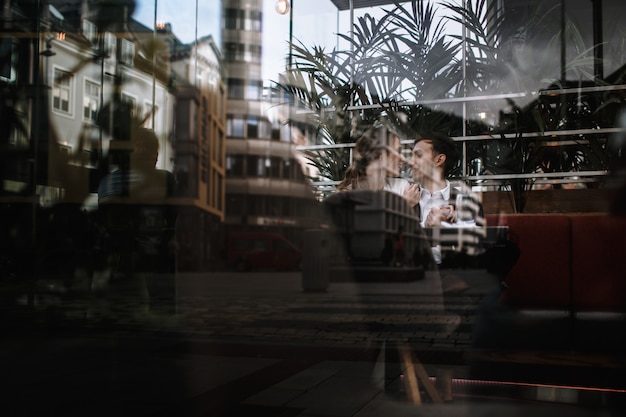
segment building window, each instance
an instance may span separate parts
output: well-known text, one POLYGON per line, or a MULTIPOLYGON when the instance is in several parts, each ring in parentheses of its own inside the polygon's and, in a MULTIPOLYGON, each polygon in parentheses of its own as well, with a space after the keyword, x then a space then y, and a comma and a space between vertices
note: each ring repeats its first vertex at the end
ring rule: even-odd
POLYGON ((262 176, 263 166, 263 158, 253 155, 247 156, 247 162, 246 177, 253 177, 262 176))
POLYGON ((131 110, 131 116, 133 117, 137 116, 137 98, 126 93, 122 93, 122 102, 125 103, 129 104, 129 106, 131 110))
POLYGON ((272 158, 267 158, 266 161, 269 160, 270 166, 268 167, 269 171, 269 176, 272 178, 280 178, 280 168, 281 162, 280 158, 276 157, 270 157, 272 158))
POLYGON ((225 95, 225 91, 222 85, 220 85, 217 92, 215 100, 216 99, 217 104, 216 108, 218 119, 222 119, 225 109, 225 101, 224 99, 225 95))
POLYGON ((218 210, 223 211, 224 209, 224 195, 223 191, 224 187, 224 180, 223 176, 218 174, 216 178, 217 190, 217 196, 216 200, 215 205, 218 210))
POLYGON ((71 73, 57 69, 54 69, 54 83, 52 93, 53 109, 67 114, 71 114, 71 105, 72 87, 73 77, 71 73))
POLYGON ((284 160, 283 158, 282 174, 282 178, 285 179, 291 179, 293 176, 292 171, 293 171, 292 167, 292 163, 291 159, 287 158, 285 158, 284 160))
MULTIPOLYGON (((216 132, 217 138, 217 145, 216 143, 217 148, 216 157, 215 159, 219 162, 220 158, 223 154, 224 146, 224 135, 222 131, 218 131, 216 132)), ((222 164, 217 164, 220 165, 222 164)))
POLYGON ((247 62, 257 63, 261 63, 261 46, 259 45, 248 45, 247 44, 246 49, 244 56, 244 60, 247 62))
POLYGON ((228 80, 228 99, 244 99, 244 90, 243 88, 244 84, 244 80, 240 79, 234 79, 232 78, 228 80))
POLYGON ((260 100, 262 91, 262 82, 258 80, 251 80, 247 82, 246 95, 246 99, 251 100, 260 100))
POLYGON ((279 119, 275 119, 271 121, 271 139, 275 140, 279 140, 280 138, 281 127, 279 119))
POLYGON ((262 59, 262 49, 261 45, 248 45, 248 49, 245 54, 244 59, 245 61, 250 62, 260 63, 262 59))
POLYGON ((237 14, 237 9, 228 8, 224 10, 224 28, 228 30, 235 30, 236 28, 237 14))
POLYGON ((257 157, 257 166, 256 175, 259 177, 266 177, 266 171, 269 167, 270 163, 269 158, 257 157))
POLYGON ((258 136, 256 136, 260 139, 266 139, 268 138, 267 131, 268 131, 267 127, 268 125, 266 120, 262 119, 261 118, 258 122, 258 136))
POLYGON ((82 30, 83 34, 87 40, 93 44, 97 44, 97 26, 92 22, 86 19, 83 19, 82 24, 82 30))
POLYGON ((244 11, 239 9, 233 8, 227 8, 224 12, 224 21, 225 29, 230 30, 244 30, 243 24, 244 18, 244 11))
POLYGON ((16 82, 16 70, 17 56, 16 49, 11 38, 7 37, 0 38, 0 80, 7 82, 16 82))
POLYGON ((116 37, 111 33, 107 32, 104 36, 104 53, 105 57, 115 56, 115 51, 116 37))
POLYGON ((244 138, 244 119, 239 116, 229 116, 227 122, 227 136, 235 138, 244 138))
POLYGON ((250 13, 249 19, 251 24, 250 30, 257 32, 261 32, 262 30, 262 22, 263 18, 262 13, 261 11, 253 10, 250 13))
POLYGON ((260 133, 259 128, 259 122, 258 117, 254 116, 248 116, 247 123, 247 137, 250 138, 256 138, 260 137, 259 134, 260 133))
POLYGON ((244 60, 245 55, 244 53, 245 49, 245 45, 240 43, 230 42, 229 43, 225 43, 224 47, 225 53, 225 60, 230 61, 240 61, 244 60))
POLYGON ((86 80, 84 85, 83 108, 83 119, 89 121, 96 122, 100 103, 101 86, 93 82, 86 80))
POLYGON ((125 39, 121 39, 120 62, 132 67, 135 53, 135 45, 132 41, 125 39))
POLYGON ((226 173, 227 177, 244 177, 244 157, 241 155, 229 155, 226 159, 226 173))

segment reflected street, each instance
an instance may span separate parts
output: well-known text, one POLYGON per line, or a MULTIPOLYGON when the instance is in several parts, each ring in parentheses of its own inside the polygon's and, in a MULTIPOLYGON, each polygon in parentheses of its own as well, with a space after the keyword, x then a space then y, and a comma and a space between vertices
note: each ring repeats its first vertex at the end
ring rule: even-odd
POLYGON ((82 298, 47 307, 47 323, 41 323, 41 316, 14 315, 13 338, 2 343, 3 369, 8 370, 15 396, 6 396, 2 402, 17 412, 10 415, 37 415, 45 410, 91 413, 94 404, 115 415, 198 415, 199 410, 212 415, 236 415, 244 410, 271 414, 310 415, 377 415, 385 410, 414 415, 428 415, 429 405, 445 400, 448 404, 437 415, 474 415, 491 407, 510 413, 515 409, 502 403, 516 397, 516 413, 525 410, 533 415, 551 415, 557 409, 571 411, 569 403, 593 405, 624 394, 607 388, 592 396, 583 390, 557 385, 555 378, 564 368, 588 385, 615 383, 625 365, 609 355, 575 354, 571 352, 518 350, 509 352, 472 349, 472 334, 480 316, 479 309, 495 286, 491 276, 476 270, 456 271, 470 286, 466 291, 445 297, 445 310, 441 310, 441 292, 435 272, 427 272, 423 280, 393 283, 331 282, 326 292, 312 293, 302 291, 302 274, 289 272, 234 273, 230 272, 180 274, 177 278, 177 313, 174 318, 138 311, 130 299, 101 297, 101 304, 82 298), (430 383, 442 394, 437 401, 422 391, 423 407, 415 409, 409 396, 398 382, 406 377, 411 367, 428 371, 430 383), (409 367, 393 352, 401 340, 407 341, 413 361, 409 367), (494 367, 514 373, 516 384, 508 384, 493 371, 494 367), (46 403, 22 403, 28 394, 46 399, 46 403), (336 401, 321 408, 318 395, 336 401), (529 400, 536 402, 526 408, 520 405, 529 400), (491 382, 478 376, 495 376, 491 382), (63 394, 71 388, 72 400, 63 394), (155 399, 154 391, 164 394, 155 399), (537 404, 537 398, 548 402, 537 404))

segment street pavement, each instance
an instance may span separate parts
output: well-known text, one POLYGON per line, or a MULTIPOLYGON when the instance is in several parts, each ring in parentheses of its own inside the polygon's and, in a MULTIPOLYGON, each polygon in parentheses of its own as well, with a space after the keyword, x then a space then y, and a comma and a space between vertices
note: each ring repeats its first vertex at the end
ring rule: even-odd
POLYGON ((428 272, 423 279, 405 282, 329 282, 324 291, 307 291, 300 273, 266 271, 249 273, 181 273, 177 275, 177 314, 173 316, 151 311, 140 295, 102 291, 78 294, 51 291, 36 297, 17 296, 15 305, 3 304, 5 335, 1 345, 3 375, 8 383, 1 398, 0 405, 11 416, 32 415, 61 416, 237 416, 247 414, 266 416, 427 416, 554 415, 558 413, 585 416, 617 415, 614 407, 604 407, 605 394, 596 398, 571 387, 508 383, 504 381, 475 381, 472 339, 482 303, 498 288, 492 277, 478 270, 462 270, 442 279, 438 273, 428 272), (444 295, 441 289, 459 278, 469 285, 462 292, 444 295), (585 394, 585 407, 578 406, 585 394))

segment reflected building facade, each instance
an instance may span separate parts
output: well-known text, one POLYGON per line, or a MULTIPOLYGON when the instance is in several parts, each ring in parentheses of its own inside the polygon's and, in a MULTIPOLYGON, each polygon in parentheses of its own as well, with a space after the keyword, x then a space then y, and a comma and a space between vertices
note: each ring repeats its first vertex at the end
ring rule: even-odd
MULTIPOLYGON (((225 205, 225 163, 226 141, 225 131, 226 111, 226 97, 221 54, 212 36, 208 35, 186 45, 170 44, 170 52, 173 75, 177 88, 176 97, 177 103, 174 115, 176 122, 175 135, 176 147, 175 172, 178 183, 178 198, 180 206, 180 214, 178 227, 179 267, 186 270, 206 270, 218 261, 221 243, 220 234, 224 221, 225 205)), ((161 31, 166 32, 170 29, 166 24, 161 31)))
MULTIPOLYGON (((2 400, 6 415, 137 415, 239 415, 248 410, 261 415, 397 415, 433 413, 475 416, 488 415, 622 415, 626 407, 624 327, 626 323, 626 74, 623 25, 611 26, 625 11, 624 0, 505 0, 394 2, 387 0, 323 0, 358 16, 339 34, 374 33, 377 48, 354 48, 310 54, 315 64, 328 56, 330 64, 309 72, 306 54, 296 53, 294 66, 277 76, 284 87, 298 87, 282 94, 264 84, 261 74, 263 20, 261 0, 201 1, 222 10, 220 42, 210 35, 181 42, 168 24, 142 25, 132 19, 139 0, 0 0, 0 324, 4 331, 0 367, 7 385, 2 400), (417 157, 412 138, 433 129, 454 138, 463 152, 452 178, 469 183, 483 200, 461 189, 457 213, 481 213, 461 224, 427 228, 400 195, 374 190, 334 190, 349 163, 362 164, 366 184, 383 185, 384 173, 399 171, 399 148, 386 132, 401 135, 404 149, 417 157), (156 132, 159 159, 146 158, 159 169, 154 177, 166 179, 149 198, 96 199, 99 183, 132 182, 112 171, 132 168, 130 130, 135 122, 156 132), (455 20, 488 35, 477 40, 446 31, 413 49, 414 23, 427 16, 416 5, 459 5, 421 27, 441 28, 455 20), (256 244, 233 244, 233 260, 249 248, 260 261, 280 259, 282 265, 240 265, 255 272, 223 271, 226 237, 240 230, 238 242, 268 242, 269 253, 256 244), (493 4, 504 18, 499 37, 467 17, 476 11, 481 22, 491 21, 485 8, 493 4), (369 147, 356 148, 357 131, 380 126, 369 147), (313 178, 331 219, 327 231, 309 178, 313 178), (524 14, 539 4, 549 10, 532 22, 524 14), (306 172, 316 158, 334 169, 306 172), (438 265, 432 254, 435 246, 448 253, 438 265), (486 231, 476 221, 484 212, 486 231)), ((302 31, 331 32, 306 16, 302 31)), ((188 18, 194 1, 172 3, 188 18)), ((297 1, 318 11, 323 3, 297 1)))
POLYGON ((30 268, 59 251, 70 257, 92 245, 92 241, 83 241, 72 235, 79 224, 88 236, 97 222, 97 191, 100 178, 117 167, 116 152, 125 148, 133 124, 153 130, 160 141, 156 168, 174 172, 178 179, 176 201, 179 211, 179 268, 184 269, 206 269, 216 252, 209 236, 221 227, 224 219, 225 99, 221 54, 210 35, 190 44, 182 44, 165 23, 151 29, 133 19, 134 2, 101 5, 83 0, 66 1, 50 0, 34 4, 11 1, 2 2, 3 25, 2 50, 2 123, 5 127, 2 139, 2 208, 4 217, 14 219, 1 228, 6 252, 35 257, 35 262, 25 262, 20 268, 30 268))
POLYGON ((132 8, 126 3, 102 10, 87 1, 52 1, 33 2, 3 1, 2 72, 1 78, 3 127, 2 148, 2 214, 8 221, 3 228, 4 253, 16 253, 20 270, 8 272, 17 275, 44 274, 53 276, 57 274, 73 275, 76 262, 88 266, 97 206, 97 190, 100 179, 116 166, 113 156, 128 141, 132 120, 142 120, 145 126, 154 130, 159 140, 158 168, 172 170, 174 149, 171 138, 174 95, 166 72, 154 70, 164 62, 149 59, 144 41, 148 29, 131 20, 132 8))
POLYGON ((240 0, 236 1, 222 1, 222 49, 228 78, 227 87, 228 95, 226 177, 226 226, 228 231, 247 230, 269 230, 283 234, 297 244, 301 242, 301 234, 304 229, 319 226, 319 221, 316 217, 316 203, 311 186, 304 176, 301 164, 294 151, 295 147, 292 131, 286 123, 286 116, 280 112, 279 102, 264 94, 262 75, 263 0, 240 0))

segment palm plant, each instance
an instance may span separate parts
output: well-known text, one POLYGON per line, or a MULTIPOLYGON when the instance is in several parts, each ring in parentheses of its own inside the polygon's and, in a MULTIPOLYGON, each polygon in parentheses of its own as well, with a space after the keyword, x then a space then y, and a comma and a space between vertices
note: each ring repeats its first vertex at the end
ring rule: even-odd
MULTIPOLYGON (((446 113, 415 104, 406 104, 407 100, 414 101, 426 98, 439 98, 444 96, 461 77, 454 65, 459 44, 445 39, 442 21, 436 20, 434 7, 425 0, 413 0, 409 6, 397 4, 378 19, 368 14, 358 19, 349 35, 339 34, 349 48, 327 52, 320 46, 309 48, 301 44, 293 44, 295 67, 287 72, 277 86, 310 112, 308 123, 316 128, 316 142, 331 145, 353 143, 362 132, 375 125, 385 125, 410 137, 421 129, 434 130, 450 124, 446 113)), ((315 150, 306 152, 306 156, 325 179, 339 181, 349 163, 349 150, 341 148, 329 150, 315 150)))
MULTIPOLYGON (((591 71, 594 65, 593 52, 571 19, 565 19, 560 27, 550 23, 561 19, 559 7, 536 2, 525 10, 506 9, 500 2, 477 0, 441 3, 451 13, 438 20, 435 6, 430 2, 417 0, 387 9, 379 20, 367 15, 359 19, 349 35, 339 35, 348 45, 350 49, 328 52, 319 47, 295 46, 296 67, 290 71, 279 86, 312 112, 309 123, 317 128, 319 144, 353 143, 360 125, 366 128, 377 123, 386 125, 409 138, 422 131, 437 130, 452 135, 490 135, 492 139, 467 142, 467 161, 479 160, 485 172, 512 175, 501 187, 511 191, 514 211, 522 212, 534 181, 527 179, 529 173, 598 170, 607 169, 606 138, 595 135, 557 135, 546 140, 544 132, 577 129, 595 129, 611 124, 615 118, 616 106, 624 100, 612 94, 569 94, 567 88, 593 86, 601 82, 591 71), (428 100, 452 97, 471 97, 478 95, 500 95, 501 99, 469 101, 462 109, 446 108, 442 104, 426 105, 428 100), (499 122, 485 123, 471 116, 478 112, 492 115, 499 122), (461 26, 463 35, 445 34, 445 23, 461 26), (576 55, 563 66, 561 44, 567 42, 569 53, 576 55), (565 77, 573 77, 582 81, 573 84, 565 77)), ((349 153, 342 149, 309 151, 306 156, 328 179, 339 180, 348 162, 349 153)))
MULTIPOLYGON (((598 128, 597 110, 601 104, 595 96, 581 94, 562 94, 563 89, 593 85, 597 82, 590 70, 593 66, 593 48, 588 48, 576 25, 569 19, 565 20, 560 28, 546 23, 550 20, 560 21, 557 8, 548 8, 540 2, 517 17, 494 1, 472 0, 461 6, 449 2, 444 5, 454 13, 449 18, 463 28, 466 33, 455 38, 465 40, 465 79, 458 86, 457 95, 521 93, 525 104, 508 97, 504 106, 497 101, 479 104, 494 114, 502 107, 498 124, 490 126, 470 124, 469 134, 489 134, 498 139, 472 142, 468 146, 468 160, 479 158, 486 171, 497 174, 525 174, 537 172, 558 172, 607 169, 604 139, 594 135, 550 138, 549 145, 543 133, 547 131, 598 128), (570 49, 577 55, 564 67, 560 67, 558 60, 564 35, 570 49), (538 90, 548 92, 535 97, 530 103, 524 93, 538 90), (594 81, 572 83, 565 80, 566 75, 594 81), (566 141, 575 142, 566 146, 558 146, 566 141)), ((518 176, 508 180, 502 185, 512 191, 514 211, 524 211, 528 193, 534 181, 518 176)))
POLYGON ((462 73, 456 63, 461 44, 448 39, 445 34, 445 21, 441 19, 436 19, 436 9, 432 2, 413 1, 409 10, 396 4, 396 9, 386 11, 393 17, 390 24, 398 30, 392 33, 394 44, 404 44, 404 48, 393 51, 393 62, 406 87, 401 94, 404 99, 408 98, 417 101, 427 98, 441 98, 451 91, 462 79, 462 73))

